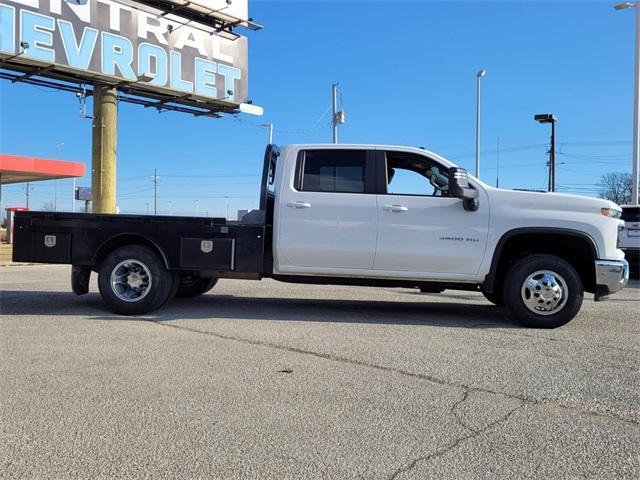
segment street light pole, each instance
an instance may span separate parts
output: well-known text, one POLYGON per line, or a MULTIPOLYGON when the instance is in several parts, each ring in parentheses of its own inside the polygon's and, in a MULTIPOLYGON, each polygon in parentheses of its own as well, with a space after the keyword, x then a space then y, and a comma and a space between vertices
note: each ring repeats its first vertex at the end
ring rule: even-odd
MULTIPOLYGON (((57 180, 54 180, 54 212, 58 211, 57 210, 57 180)), ((60 151, 62 147, 63 145, 64 147, 64 142, 63 142, 56 144, 56 158, 59 162, 60 158, 60 151)))
POLYGON ((548 192, 555 192, 555 175, 556 171, 555 154, 555 128, 557 120, 557 116, 554 114, 538 114, 534 116, 534 120, 542 124, 551 123, 551 143, 549 152, 550 158, 549 156, 548 192))
POLYGON ((634 82, 634 102, 633 125, 633 145, 632 168, 632 189, 631 204, 635 205, 639 205, 638 191, 640 180, 640 4, 637 2, 625 2, 614 5, 614 9, 619 10, 634 8, 636 9, 636 30, 635 53, 634 82))
POLYGON ((486 75, 486 69, 482 69, 476 74, 477 84, 476 121, 476 155, 475 174, 476 178, 480 178, 480 127, 481 95, 481 78, 486 75))
POLYGON ((634 71, 635 75, 634 94, 634 125, 632 169, 632 196, 631 203, 638 206, 639 200, 639 195, 638 190, 640 182, 640 9, 636 2, 636 34, 635 57, 635 66, 634 71))
POLYGON ((550 183, 551 181, 550 190, 551 192, 555 192, 556 188, 556 173, 555 150, 555 131, 556 123, 555 118, 551 123, 551 127, 552 131, 551 135, 550 158, 550 183))
POLYGON ((267 128, 268 128, 269 134, 269 140, 268 144, 270 145, 273 144, 273 130, 274 126, 273 123, 269 123, 267 124, 263 124, 260 126, 267 128))
POLYGON ((500 137, 498 137, 497 140, 497 146, 496 167, 496 188, 499 188, 499 184, 500 154, 500 137))
POLYGON ((332 84, 332 113, 333 111, 332 120, 332 140, 333 144, 338 144, 338 132, 337 113, 338 115, 337 106, 337 100, 338 84, 332 84))
POLYGON ((157 169, 154 169, 154 174, 151 178, 154 185, 154 215, 157 215, 157 202, 158 198, 157 191, 157 186, 160 179, 160 178, 157 174, 157 169))

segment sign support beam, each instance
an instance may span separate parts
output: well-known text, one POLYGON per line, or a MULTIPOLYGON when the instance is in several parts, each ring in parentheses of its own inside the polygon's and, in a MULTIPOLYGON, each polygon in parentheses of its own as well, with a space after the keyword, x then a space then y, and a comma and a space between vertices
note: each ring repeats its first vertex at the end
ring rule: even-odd
POLYGON ((112 86, 97 83, 94 88, 93 97, 94 106, 93 110, 92 147, 92 191, 93 213, 105 213, 112 214, 116 213, 116 151, 118 115, 117 108, 117 90, 112 86))

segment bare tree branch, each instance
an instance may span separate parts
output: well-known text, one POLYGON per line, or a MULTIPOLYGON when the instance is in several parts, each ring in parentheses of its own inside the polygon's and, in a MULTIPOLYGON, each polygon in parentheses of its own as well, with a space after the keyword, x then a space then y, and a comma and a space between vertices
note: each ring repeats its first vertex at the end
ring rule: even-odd
POLYGON ((603 174, 598 184, 600 198, 604 198, 613 201, 619 205, 628 204, 631 202, 631 193, 632 177, 630 173, 614 172, 603 174))

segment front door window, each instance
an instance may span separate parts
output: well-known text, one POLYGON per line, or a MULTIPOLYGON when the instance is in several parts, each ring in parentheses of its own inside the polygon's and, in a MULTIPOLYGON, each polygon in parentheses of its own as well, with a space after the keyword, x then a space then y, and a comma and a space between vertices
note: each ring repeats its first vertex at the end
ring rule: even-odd
POLYGON ((447 196, 449 178, 447 169, 427 158, 401 152, 386 152, 387 193, 397 195, 440 196, 447 196))

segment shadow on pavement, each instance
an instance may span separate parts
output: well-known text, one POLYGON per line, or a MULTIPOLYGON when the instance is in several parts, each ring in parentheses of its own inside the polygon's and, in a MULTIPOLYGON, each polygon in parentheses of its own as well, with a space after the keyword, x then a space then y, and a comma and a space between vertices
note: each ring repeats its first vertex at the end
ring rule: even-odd
POLYGON ((79 297, 67 292, 36 292, 0 291, 0 317, 16 315, 75 316, 86 316, 91 319, 105 320, 152 321, 159 322, 181 320, 257 320, 404 325, 422 325, 461 328, 520 328, 519 324, 509 318, 506 310, 491 305, 465 304, 433 301, 434 295, 425 295, 425 302, 282 298, 242 297, 210 294, 190 299, 176 299, 157 312, 139 317, 116 316, 107 312, 99 295, 94 293, 79 297))

